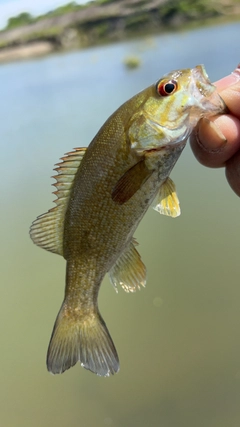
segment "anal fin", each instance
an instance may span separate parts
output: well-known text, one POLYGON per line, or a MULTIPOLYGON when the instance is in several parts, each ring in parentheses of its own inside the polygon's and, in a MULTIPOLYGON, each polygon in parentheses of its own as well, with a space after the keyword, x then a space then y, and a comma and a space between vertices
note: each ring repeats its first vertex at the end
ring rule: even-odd
POLYGON ((120 285, 126 292, 134 292, 139 289, 140 289, 146 285, 146 268, 144 264, 141 259, 141 257, 135 247, 135 241, 132 241, 128 247, 124 251, 113 266, 109 272, 109 276, 110 280, 114 287, 116 291, 118 291, 117 287, 120 285))

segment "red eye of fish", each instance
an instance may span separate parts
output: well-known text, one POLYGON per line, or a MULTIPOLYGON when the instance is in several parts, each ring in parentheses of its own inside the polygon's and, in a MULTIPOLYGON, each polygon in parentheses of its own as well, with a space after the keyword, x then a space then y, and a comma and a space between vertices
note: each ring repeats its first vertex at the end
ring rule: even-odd
POLYGON ((178 86, 176 81, 175 80, 172 80, 168 81, 161 81, 157 86, 157 91, 159 95, 164 96, 168 96, 172 94, 177 90, 178 86))

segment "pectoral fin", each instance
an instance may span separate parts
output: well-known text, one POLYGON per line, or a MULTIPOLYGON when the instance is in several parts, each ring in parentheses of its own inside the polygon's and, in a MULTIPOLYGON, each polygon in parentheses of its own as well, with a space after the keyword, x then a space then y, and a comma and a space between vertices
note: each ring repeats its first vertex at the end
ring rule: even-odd
POLYGON ((167 178, 160 188, 159 193, 157 197, 157 203, 155 207, 154 205, 154 209, 161 214, 173 217, 175 217, 179 216, 181 212, 180 207, 180 205, 178 197, 176 193, 176 190, 174 182, 169 178, 167 178))
POLYGON ((120 285, 127 292, 134 292, 139 289, 146 284, 146 268, 141 259, 140 255, 135 247, 135 242, 134 239, 121 255, 109 272, 109 278, 115 289, 117 292, 117 287, 120 285))
POLYGON ((143 159, 136 164, 124 173, 124 174, 119 180, 115 186, 112 193, 112 197, 113 201, 121 205, 127 202, 141 187, 146 180, 152 173, 146 166, 143 159))

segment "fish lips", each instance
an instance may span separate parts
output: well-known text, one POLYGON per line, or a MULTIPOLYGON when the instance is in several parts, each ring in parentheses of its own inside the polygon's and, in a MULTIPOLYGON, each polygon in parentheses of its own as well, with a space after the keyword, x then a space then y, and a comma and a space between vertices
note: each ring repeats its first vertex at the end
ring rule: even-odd
POLYGON ((202 115, 208 115, 223 114, 228 112, 228 109, 224 101, 218 93, 216 88, 210 81, 203 65, 199 65, 191 70, 192 78, 192 83, 195 82, 195 90, 193 90, 195 96, 199 101, 199 105, 202 110, 202 115))

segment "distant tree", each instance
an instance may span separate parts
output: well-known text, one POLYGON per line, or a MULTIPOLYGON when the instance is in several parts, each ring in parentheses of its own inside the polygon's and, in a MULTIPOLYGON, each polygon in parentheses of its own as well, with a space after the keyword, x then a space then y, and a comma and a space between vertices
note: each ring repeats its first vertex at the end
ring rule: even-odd
POLYGON ((14 17, 10 17, 8 20, 7 27, 5 28, 10 29, 11 29, 16 27, 26 25, 31 23, 32 21, 33 23, 33 18, 30 13, 24 12, 14 17))
POLYGON ((59 7, 49 13, 49 14, 53 16, 61 15, 67 13, 76 11, 81 8, 82 8, 82 6, 77 4, 75 1, 74 1, 59 7))

